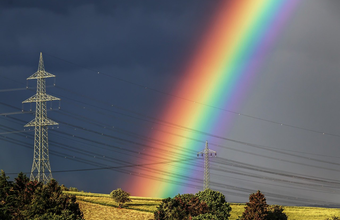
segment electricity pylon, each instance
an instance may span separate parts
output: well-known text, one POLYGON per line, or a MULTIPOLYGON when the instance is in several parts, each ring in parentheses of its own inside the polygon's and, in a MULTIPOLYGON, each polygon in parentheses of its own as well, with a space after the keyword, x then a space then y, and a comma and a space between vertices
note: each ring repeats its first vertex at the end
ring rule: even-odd
POLYGON ((27 80, 36 79, 37 81, 37 87, 36 94, 21 103, 36 103, 35 118, 23 127, 35 127, 34 142, 34 155, 32 167, 30 176, 30 180, 35 180, 43 182, 45 184, 49 182, 52 178, 52 174, 49 159, 48 134, 48 125, 57 125, 59 124, 47 118, 47 112, 46 103, 47 101, 60 100, 59 98, 46 94, 46 78, 54 77, 56 76, 45 71, 42 54, 40 51, 40 55, 38 69, 34 74, 27 78, 27 80))
POLYGON ((199 157, 199 155, 204 156, 204 181, 203 190, 208 189, 209 189, 210 185, 210 179, 209 162, 209 153, 212 157, 214 153, 215 158, 217 155, 216 151, 214 151, 208 148, 208 144, 207 140, 205 146, 204 150, 197 153, 197 157, 199 157))

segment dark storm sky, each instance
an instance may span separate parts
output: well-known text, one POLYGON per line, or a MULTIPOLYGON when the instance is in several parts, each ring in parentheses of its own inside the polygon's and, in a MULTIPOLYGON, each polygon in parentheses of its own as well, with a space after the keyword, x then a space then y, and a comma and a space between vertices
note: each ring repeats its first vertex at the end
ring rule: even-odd
MULTIPOLYGON (((86 132, 79 127, 107 133, 103 126, 113 126, 142 135, 147 135, 152 124, 134 118, 137 112, 144 116, 156 116, 169 98, 159 93, 143 89, 140 85, 169 93, 180 80, 183 68, 198 46, 200 37, 204 35, 207 25, 218 5, 218 1, 193 0, 185 1, 60 1, 5 1, 0 1, 0 106, 1 141, 0 168, 9 173, 30 172, 32 161, 33 132, 10 133, 23 130, 23 125, 33 119, 33 114, 3 114, 22 111, 22 101, 34 94, 35 81, 28 81, 31 90, 25 90, 26 78, 35 72, 38 64, 39 52, 43 52, 46 71, 56 75, 56 87, 51 86, 54 80, 47 80, 47 93, 61 98, 61 110, 57 110, 59 103, 55 101, 47 116, 61 124, 50 129, 49 139, 59 144, 50 143, 50 149, 57 152, 50 157, 52 170, 70 170, 96 167, 70 159, 74 156, 111 166, 118 164, 96 159, 94 153, 108 154, 106 150, 96 149, 98 142, 111 144, 112 140, 98 136, 93 132, 86 132), (60 144, 66 144, 68 148, 60 148, 60 144), (80 152, 71 147, 85 150, 80 152), (76 139, 72 135, 84 138, 76 139)), ((340 63, 340 3, 335 0, 302 0, 273 49, 263 71, 256 79, 241 108, 233 110, 244 114, 284 124, 281 125, 245 117, 237 117, 228 138, 281 150, 291 155, 262 150, 232 142, 227 144, 232 148, 295 162, 276 161, 237 151, 220 151, 219 161, 223 164, 223 158, 233 159, 259 167, 269 167, 284 172, 296 172, 300 178, 304 175, 327 180, 324 186, 331 189, 325 192, 316 187, 304 190, 297 184, 287 188, 283 182, 271 181, 265 182, 252 179, 249 173, 262 175, 260 171, 250 169, 243 171, 248 174, 241 177, 226 172, 229 185, 240 186, 255 191, 260 189, 268 193, 270 200, 278 194, 310 200, 298 203, 311 204, 317 199, 320 205, 327 202, 338 203, 340 183, 328 185, 330 181, 340 182, 338 169, 340 131, 339 77, 340 63), (307 159, 300 156, 313 158, 307 159)), ((74 186, 86 191, 108 193, 130 179, 128 175, 117 172, 99 170, 87 172, 53 173, 56 179, 67 186, 74 186)), ((246 202, 249 194, 241 191, 241 195, 227 196, 230 201, 246 202)), ((226 182, 217 172, 211 175, 214 182, 226 182)), ((134 156, 122 154, 112 156, 131 161, 134 156)), ((31 107, 26 103, 23 110, 28 111, 31 107)), ((316 184, 305 179, 306 184, 316 184)), ((116 136, 126 138, 123 133, 116 136)), ((128 147, 128 143, 117 143, 128 147)), ((138 141, 128 136, 133 141, 138 141)))

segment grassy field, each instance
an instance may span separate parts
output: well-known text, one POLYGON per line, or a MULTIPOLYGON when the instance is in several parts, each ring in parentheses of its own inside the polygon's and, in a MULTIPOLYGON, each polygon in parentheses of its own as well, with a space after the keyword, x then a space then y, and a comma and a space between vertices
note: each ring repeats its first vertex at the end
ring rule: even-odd
MULTIPOLYGON (((139 197, 130 196, 132 202, 126 203, 123 209, 118 209, 118 204, 111 199, 108 194, 87 193, 81 192, 66 192, 65 193, 76 195, 78 202, 79 200, 80 207, 84 214, 86 220, 105 219, 153 219, 153 214, 162 199, 157 198, 139 197)), ((292 206, 285 206, 284 211, 287 215, 289 220, 324 220, 332 216, 340 216, 340 209, 330 208, 302 207, 292 206)), ((230 220, 236 220, 238 216, 242 215, 245 204, 237 204, 231 203, 232 210, 230 220)))
POLYGON ((79 206, 83 213, 86 220, 110 220, 131 219, 141 220, 148 219, 153 219, 153 214, 148 212, 134 211, 136 210, 119 209, 114 207, 102 205, 94 204, 95 203, 86 202, 78 200, 79 206))

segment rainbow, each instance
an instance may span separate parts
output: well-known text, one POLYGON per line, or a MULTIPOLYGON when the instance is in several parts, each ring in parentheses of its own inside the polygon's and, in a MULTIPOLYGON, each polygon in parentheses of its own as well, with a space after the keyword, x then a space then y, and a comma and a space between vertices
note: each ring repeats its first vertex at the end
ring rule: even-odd
POLYGON ((160 124, 155 127, 151 134, 153 140, 158 140, 149 143, 150 149, 155 149, 155 154, 159 157, 143 159, 139 163, 148 163, 153 162, 159 164, 151 165, 142 171, 135 169, 135 173, 142 173, 141 177, 137 176, 132 176, 125 188, 133 195, 162 198, 182 193, 190 193, 199 191, 194 186, 199 186, 201 191, 203 182, 192 181, 190 178, 203 180, 203 173, 196 166, 202 162, 184 162, 162 163, 162 161, 192 157, 196 157, 195 153, 204 149, 204 142, 210 138, 206 133, 195 132, 190 129, 226 136, 231 128, 234 115, 220 110, 223 109, 239 109, 245 99, 254 79, 264 65, 266 60, 297 5, 298 0, 254 0, 250 1, 238 0, 220 2, 206 31, 195 51, 194 56, 190 58, 177 85, 170 93, 172 94, 157 117, 166 123, 160 124))

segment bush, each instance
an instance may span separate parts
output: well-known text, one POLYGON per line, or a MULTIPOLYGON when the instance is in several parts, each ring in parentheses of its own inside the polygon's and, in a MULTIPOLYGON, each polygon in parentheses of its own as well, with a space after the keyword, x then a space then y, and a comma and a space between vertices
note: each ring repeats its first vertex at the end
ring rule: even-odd
POLYGON ((119 208, 122 208, 122 205, 127 202, 130 202, 131 201, 129 197, 130 195, 130 194, 126 192, 119 188, 117 190, 113 190, 110 194, 110 195, 114 200, 116 202, 119 204, 119 208))
POLYGON ((79 190, 75 187, 69 187, 68 191, 79 192, 79 190))
POLYGON ((69 191, 69 189, 63 184, 60 186, 62 191, 69 191))
POLYGON ((241 217, 242 220, 255 220, 253 219, 260 220, 265 220, 267 219, 268 211, 268 205, 267 205, 265 196, 259 191, 256 192, 258 193, 252 194, 249 197, 249 201, 250 202, 246 203, 245 209, 241 217))
POLYGON ((208 206, 209 210, 209 213, 214 213, 212 214, 216 215, 217 219, 228 219, 230 216, 231 209, 230 204, 226 202, 225 197, 222 193, 209 189, 207 189, 199 192, 195 195, 198 196, 200 200, 205 202, 208 206))
POLYGON ((206 214, 201 214, 192 218, 192 220, 216 220, 220 219, 215 215, 210 213, 204 213, 206 214))
POLYGON ((274 205, 273 206, 269 206, 268 208, 268 212, 267 219, 270 220, 287 220, 288 218, 286 214, 282 212, 284 211, 284 210, 282 206, 274 205))
POLYGON ((166 199, 162 200, 162 202, 154 213, 154 218, 159 220, 168 219, 194 219, 198 220, 211 219, 217 220, 222 219, 228 219, 230 216, 231 207, 229 205, 225 200, 225 196, 219 192, 208 189, 201 192, 199 192, 195 195, 189 194, 178 195, 171 199, 170 197, 166 199))
POLYGON ((208 211, 208 207, 206 203, 201 201, 200 201, 198 197, 192 194, 185 194, 181 195, 179 194, 172 199, 170 197, 166 199, 162 200, 161 204, 157 207, 157 209, 154 213, 154 218, 159 220, 166 219, 191 219, 191 217, 196 216, 203 213, 207 213, 208 211))
POLYGON ((83 219, 83 215, 80 210, 75 197, 62 194, 61 188, 53 178, 47 185, 43 185, 41 182, 31 181, 22 173, 20 173, 14 182, 8 181, 8 177, 6 177, 4 172, 2 171, 0 178, 0 219, 54 219, 72 219, 74 220, 83 219))

